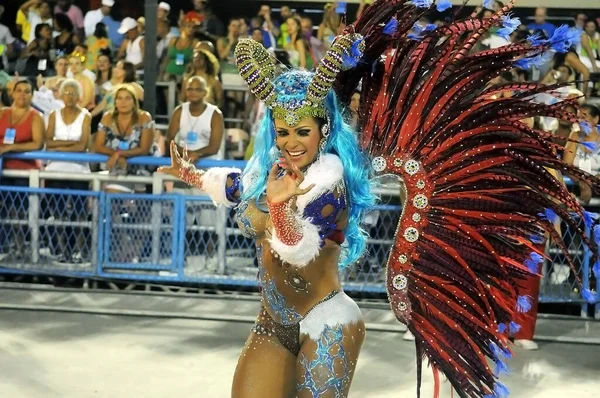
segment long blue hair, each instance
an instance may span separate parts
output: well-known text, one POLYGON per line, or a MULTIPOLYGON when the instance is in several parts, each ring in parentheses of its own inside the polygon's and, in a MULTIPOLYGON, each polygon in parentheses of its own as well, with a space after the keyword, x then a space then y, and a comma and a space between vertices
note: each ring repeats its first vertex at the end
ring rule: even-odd
MULTIPOLYGON (((370 175, 371 166, 368 158, 364 152, 360 149, 355 131, 345 122, 343 109, 332 89, 325 99, 325 105, 329 118, 331 131, 323 152, 335 154, 339 157, 343 165, 349 216, 348 224, 344 230, 345 238, 344 249, 339 266, 343 268, 356 262, 365 250, 367 237, 366 232, 360 227, 364 214, 374 206, 376 197, 372 190, 370 175)), ((258 200, 266 191, 267 177, 273 163, 278 160, 277 149, 275 145, 275 132, 272 112, 268 108, 260 125, 255 139, 253 155, 244 171, 244 181, 253 181, 250 185, 244 187, 241 199, 245 201, 258 200)), ((278 96, 278 103, 285 103, 289 101, 300 101, 305 98, 306 91, 314 75, 304 71, 290 71, 279 76, 274 82, 278 96)))

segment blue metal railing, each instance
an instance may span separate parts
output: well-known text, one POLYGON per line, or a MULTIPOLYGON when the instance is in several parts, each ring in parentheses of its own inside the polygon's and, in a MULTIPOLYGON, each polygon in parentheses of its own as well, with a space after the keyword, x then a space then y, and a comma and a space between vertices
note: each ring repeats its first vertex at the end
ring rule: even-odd
MULTIPOLYGON (((163 182, 171 178, 161 175, 152 177, 135 177, 144 178, 155 187, 153 195, 128 194, 109 194, 99 191, 100 184, 95 184, 97 192, 39 188, 39 182, 31 187, 0 187, 0 193, 22 194, 38 200, 29 203, 28 216, 22 224, 28 224, 30 244, 39 246, 27 249, 34 255, 16 261, 0 263, 3 272, 22 273, 49 273, 87 277, 178 283, 198 283, 220 285, 257 286, 252 267, 254 251, 251 241, 242 239, 238 232, 225 215, 220 221, 224 225, 192 226, 186 224, 186 211, 225 214, 226 209, 215 209, 207 197, 162 193, 163 182), (42 220, 39 206, 44 196, 59 198, 64 204, 75 195, 86 195, 94 212, 89 233, 92 245, 89 266, 54 266, 39 256, 42 244, 48 245, 60 235, 65 222, 42 220), (134 236, 135 244, 142 248, 138 250, 147 254, 138 261, 110 258, 117 245, 126 245, 121 239, 134 236), (204 257, 205 265, 212 259, 199 248, 211 244, 216 246, 217 272, 209 271, 207 265, 198 272, 190 272, 192 259, 204 257), (125 222, 119 212, 119 202, 135 202, 139 218, 125 222), (229 263, 236 255, 248 272, 241 274, 229 263), (219 235, 219 241, 210 238, 210 234, 219 235)), ((385 292, 383 265, 392 242, 395 224, 400 206, 382 204, 377 207, 380 217, 376 231, 369 243, 368 264, 342 274, 347 290, 374 293, 385 292)), ((98 163, 106 162, 108 156, 89 153, 65 153, 38 151, 19 154, 6 154, 1 157, 14 159, 98 163)), ((541 302, 582 302, 567 280, 560 288, 550 286, 549 290, 542 289, 541 302)), ((585 281, 585 287, 590 287, 589 255, 580 245, 574 248, 581 260, 580 274, 585 281)), ((200 168, 219 167, 236 167, 243 169, 246 165, 245 161, 200 160, 196 165, 200 168)), ((161 166, 170 164, 170 158, 142 157, 128 158, 128 163, 134 165, 161 166)), ((37 173, 37 179, 61 179, 59 173, 37 173)), ((93 173, 84 177, 93 180, 100 177, 93 173)), ((600 289, 600 280, 596 280, 596 289, 600 289)), ((4 170, 7 176, 15 171, 4 170)), ((26 172, 35 178, 36 172, 26 172)), ((600 304, 596 308, 600 317, 600 304)), ((582 303, 582 310, 588 308, 582 303)), ((0 228, 3 221, 0 217, 0 228)))

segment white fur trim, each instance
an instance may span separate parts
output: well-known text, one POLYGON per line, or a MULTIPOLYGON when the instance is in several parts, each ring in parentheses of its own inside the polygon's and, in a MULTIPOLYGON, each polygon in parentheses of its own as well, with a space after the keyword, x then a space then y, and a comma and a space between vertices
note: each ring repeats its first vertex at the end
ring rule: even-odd
POLYGON ((332 298, 318 305, 310 311, 300 323, 300 333, 308 335, 312 341, 317 341, 326 327, 335 327, 339 325, 343 326, 358 323, 362 318, 362 314, 357 304, 348 296, 344 292, 340 292, 332 298))
POLYGON ((223 205, 227 207, 233 207, 237 203, 231 202, 227 199, 225 191, 228 175, 232 173, 241 173, 240 169, 234 168, 209 168, 202 176, 202 189, 213 201, 216 206, 223 205))
POLYGON ((344 171, 342 163, 338 156, 334 154, 324 154, 312 164, 306 172, 304 181, 300 184, 300 188, 305 188, 312 184, 317 184, 307 193, 297 197, 296 204, 299 214, 303 214, 306 206, 326 192, 332 190, 343 181, 344 175, 344 171))
POLYGON ((275 250, 282 260, 290 264, 297 266, 304 266, 311 262, 319 253, 321 240, 318 227, 314 225, 308 220, 301 217, 297 214, 293 214, 302 231, 302 237, 298 244, 291 246, 284 243, 278 238, 276 229, 272 228, 272 236, 269 240, 272 249, 275 250))

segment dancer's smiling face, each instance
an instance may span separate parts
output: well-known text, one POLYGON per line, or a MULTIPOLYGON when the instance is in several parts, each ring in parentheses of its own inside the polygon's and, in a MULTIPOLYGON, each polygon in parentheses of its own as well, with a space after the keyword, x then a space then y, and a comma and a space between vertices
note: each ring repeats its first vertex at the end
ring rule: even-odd
POLYGON ((321 124, 316 118, 308 118, 299 121, 296 126, 290 126, 283 120, 275 119, 276 143, 277 146, 284 155, 300 169, 304 168, 314 162, 318 155, 321 136, 320 128, 321 124))

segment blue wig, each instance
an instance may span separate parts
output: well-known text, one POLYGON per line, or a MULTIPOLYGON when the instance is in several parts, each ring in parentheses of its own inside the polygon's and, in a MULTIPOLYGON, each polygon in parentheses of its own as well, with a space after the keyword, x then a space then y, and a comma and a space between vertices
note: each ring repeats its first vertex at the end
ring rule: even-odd
MULTIPOLYGON (((325 105, 329 118, 331 130, 323 152, 336 154, 340 159, 343 165, 349 216, 348 224, 344 231, 346 240, 344 244, 344 252, 340 259, 340 268, 350 265, 359 259, 366 247, 367 234, 360 227, 364 213, 374 206, 376 197, 372 190, 371 183, 369 178, 371 166, 367 156, 359 147, 355 131, 345 122, 343 109, 332 89, 325 99, 325 105)), ((244 187, 241 199, 245 201, 256 200, 265 193, 268 174, 274 162, 278 160, 278 152, 275 146, 275 133, 272 111, 268 109, 260 125, 255 141, 253 155, 244 171, 244 177, 248 176, 252 184, 244 187)), ((283 74, 274 81, 279 103, 302 101, 311 82, 314 74, 304 71, 291 71, 283 74)))

